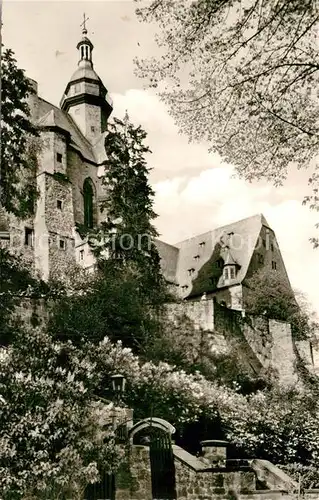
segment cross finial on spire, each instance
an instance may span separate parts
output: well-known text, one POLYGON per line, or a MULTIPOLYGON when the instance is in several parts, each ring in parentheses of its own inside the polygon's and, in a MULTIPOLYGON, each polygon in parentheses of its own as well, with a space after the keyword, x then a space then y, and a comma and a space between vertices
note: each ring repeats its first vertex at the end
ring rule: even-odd
POLYGON ((87 34, 86 23, 89 19, 90 18, 85 16, 87 15, 84 13, 83 14, 83 21, 80 26, 83 27, 82 32, 83 34, 87 34))

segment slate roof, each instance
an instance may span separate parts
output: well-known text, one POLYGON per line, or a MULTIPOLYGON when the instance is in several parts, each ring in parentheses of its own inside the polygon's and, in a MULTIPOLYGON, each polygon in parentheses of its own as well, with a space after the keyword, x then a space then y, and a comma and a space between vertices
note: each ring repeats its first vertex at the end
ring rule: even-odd
MULTIPOLYGON (((263 214, 253 216, 179 242, 174 245, 168 245, 163 242, 156 242, 159 253, 164 262, 163 271, 165 277, 170 281, 179 285, 181 295, 186 296, 196 295, 205 291, 195 286, 197 281, 205 274, 206 280, 214 262, 221 258, 224 265, 228 260, 236 263, 238 267, 236 278, 229 284, 234 285, 242 283, 246 276, 251 259, 259 237, 262 226, 271 229, 263 214)), ((225 286, 221 272, 217 284, 217 289, 225 286)))
POLYGON ((39 97, 36 112, 36 123, 41 127, 57 127, 67 132, 70 136, 70 144, 74 149, 78 150, 85 159, 89 161, 97 164, 103 161, 99 150, 98 161, 93 148, 88 140, 86 139, 69 114, 63 111, 59 108, 39 97))
POLYGON ((159 254, 161 258, 161 265, 162 271, 167 281, 171 283, 175 284, 176 280, 176 272, 179 253, 179 249, 174 246, 157 239, 155 241, 159 254))

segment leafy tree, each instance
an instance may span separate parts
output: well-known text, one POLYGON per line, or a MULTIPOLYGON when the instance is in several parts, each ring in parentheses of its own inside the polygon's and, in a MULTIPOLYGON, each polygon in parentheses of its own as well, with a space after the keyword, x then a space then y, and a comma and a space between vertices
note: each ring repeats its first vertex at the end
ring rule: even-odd
POLYGON ((215 381, 210 381, 198 372, 191 374, 166 363, 143 362, 128 349, 124 348, 119 342, 116 346, 106 339, 92 349, 92 356, 95 360, 101 373, 106 375, 100 380, 100 389, 103 395, 110 384, 109 374, 119 371, 125 375, 127 383, 124 399, 128 406, 134 408, 134 416, 138 419, 152 415, 166 419, 180 430, 189 424, 204 420, 209 428, 224 432, 221 438, 227 438, 235 447, 237 457, 253 457, 266 459, 278 464, 302 464, 312 467, 318 467, 319 453, 319 435, 317 423, 319 409, 318 404, 318 388, 306 389, 298 384, 293 387, 274 387, 246 395, 240 394, 235 386, 233 389, 215 381))
POLYGON ((294 294, 288 282, 284 281, 277 271, 261 269, 255 273, 246 283, 246 287, 245 307, 249 312, 260 315, 264 315, 269 318, 284 321, 291 323, 292 333, 295 339, 300 340, 308 338, 313 335, 316 325, 305 308, 301 308, 297 302, 294 294))
POLYGON ((27 297, 37 299, 43 296, 49 296, 54 289, 53 284, 51 285, 45 283, 32 276, 20 257, 11 255, 5 248, 0 248, 0 346, 6 346, 11 343, 14 338, 16 333, 21 330, 23 323, 19 316, 17 308, 21 305, 23 299, 27 297))
POLYGON ((123 121, 114 118, 114 123, 109 125, 109 129, 105 141, 105 146, 108 162, 102 181, 107 191, 107 196, 101 207, 107 214, 107 219, 96 232, 92 234, 90 240, 94 247, 95 254, 99 257, 103 257, 103 251, 107 253, 107 258, 112 261, 112 266, 118 269, 123 270, 129 267, 136 273, 137 287, 136 292, 145 299, 145 302, 154 305, 163 303, 167 295, 163 277, 160 268, 160 258, 153 239, 158 235, 151 221, 157 216, 153 210, 153 199, 154 193, 148 181, 149 169, 146 162, 145 155, 150 153, 149 147, 143 144, 147 134, 140 126, 134 127, 126 116, 123 121))
POLYGON ((244 405, 239 405, 233 415, 228 414, 227 418, 232 419, 227 432, 229 441, 235 444, 238 449, 243 450, 246 456, 253 456, 269 460, 276 464, 301 464, 318 467, 319 447, 319 440, 318 427, 315 423, 318 417, 319 410, 317 400, 312 392, 293 388, 275 388, 268 391, 260 391, 247 397, 244 405))
POLYGON ((107 195, 100 208, 107 213, 107 220, 94 230, 86 229, 93 252, 97 259, 97 271, 93 277, 84 281, 77 291, 70 296, 64 296, 53 305, 49 329, 56 338, 70 339, 76 343, 91 341, 97 343, 107 336, 113 341, 122 340, 124 344, 145 356, 149 345, 157 335, 161 326, 161 308, 169 296, 160 268, 160 259, 153 238, 158 235, 151 221, 156 215, 153 210, 153 192, 148 180, 149 169, 144 156, 150 152, 148 147, 143 144, 147 134, 139 127, 135 128, 126 117, 124 121, 116 119, 110 126, 105 141, 108 164, 102 179, 107 195))
POLYGON ((142 21, 157 23, 161 32, 155 38, 160 49, 159 55, 147 60, 137 60, 137 74, 147 78, 151 87, 159 87, 159 94, 170 107, 170 111, 180 128, 192 140, 204 140, 227 161, 235 165, 238 173, 248 180, 266 178, 277 185, 283 182, 292 163, 303 169, 312 164, 313 169, 310 180, 313 187, 313 195, 305 198, 312 208, 319 209, 318 185, 319 177, 318 165, 311 162, 319 154, 318 121, 319 105, 317 95, 319 76, 319 67, 317 55, 318 10, 313 0, 245 0, 197 0, 193 2, 154 0, 147 6, 136 11, 142 21))
POLYGON ((136 277, 136 273, 129 267, 121 269, 114 265, 112 260, 103 263, 103 267, 97 275, 87 279, 80 289, 71 295, 63 294, 53 302, 48 327, 54 337, 61 340, 71 340, 74 344, 79 345, 89 342, 99 343, 106 335, 113 341, 122 340, 125 346, 132 347, 135 352, 143 353, 151 335, 155 335, 158 328, 158 320, 150 308, 146 306, 143 297, 138 293, 139 281, 136 277))
POLYGON ((35 176, 37 165, 37 156, 40 147, 37 130, 30 120, 30 111, 27 101, 27 97, 34 92, 29 80, 25 76, 23 70, 18 68, 11 49, 6 49, 2 55, 1 60, 1 148, 0 179, 0 204, 6 211, 23 218, 32 213, 37 195, 35 176))
POLYGON ((69 343, 54 342, 50 336, 36 329, 17 336, 16 340, 2 357, 0 365, 0 465, 1 471, 0 486, 1 498, 8 500, 23 498, 83 498, 83 490, 89 482, 96 482, 99 477, 99 468, 109 471, 117 467, 122 455, 119 447, 115 445, 113 431, 106 424, 110 424, 110 408, 94 402, 93 393, 99 382, 99 373, 95 368, 95 362, 90 356, 90 350, 79 350, 69 343))

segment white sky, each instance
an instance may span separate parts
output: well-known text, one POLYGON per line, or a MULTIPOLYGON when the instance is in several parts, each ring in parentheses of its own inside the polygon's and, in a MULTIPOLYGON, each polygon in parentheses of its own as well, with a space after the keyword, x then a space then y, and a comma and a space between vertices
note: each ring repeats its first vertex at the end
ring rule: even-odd
POLYGON ((232 178, 234 167, 223 163, 219 157, 209 153, 206 144, 188 144, 187 138, 179 134, 167 110, 154 93, 143 89, 143 82, 134 76, 133 57, 138 56, 145 57, 155 54, 157 49, 154 40, 155 27, 137 22, 134 12, 136 4, 132 1, 89 1, 85 2, 69 1, 22 1, 4 0, 3 13, 3 42, 6 47, 13 49, 19 66, 26 70, 27 75, 38 82, 40 96, 57 105, 71 75, 76 68, 78 58, 76 45, 81 36, 80 26, 84 11, 90 19, 87 24, 88 34, 94 45, 93 57, 95 68, 114 100, 114 115, 122 118, 127 108, 131 119, 136 125, 141 124, 148 133, 148 143, 153 153, 149 160, 153 169, 151 180, 156 193, 155 209, 159 216, 155 222, 163 240, 172 243, 242 218, 262 212, 276 233, 292 285, 307 294, 315 309, 319 312, 319 250, 313 250, 308 238, 316 234, 314 225, 319 219, 319 215, 302 206, 302 199, 309 189, 307 185, 308 173, 292 171, 284 186, 277 190, 267 183, 248 183, 242 180, 232 178))

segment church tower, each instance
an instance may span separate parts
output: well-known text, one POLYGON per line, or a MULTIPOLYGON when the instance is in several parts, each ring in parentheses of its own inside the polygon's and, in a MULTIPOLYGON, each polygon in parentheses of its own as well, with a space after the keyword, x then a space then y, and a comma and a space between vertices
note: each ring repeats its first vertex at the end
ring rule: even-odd
POLYGON ((87 36, 86 22, 87 20, 84 15, 82 38, 77 45, 79 53, 79 60, 77 69, 72 76, 66 88, 60 104, 62 110, 69 113, 85 137, 93 145, 97 142, 101 135, 106 129, 107 120, 113 109, 112 101, 104 85, 94 69, 92 57, 93 45, 87 36))

